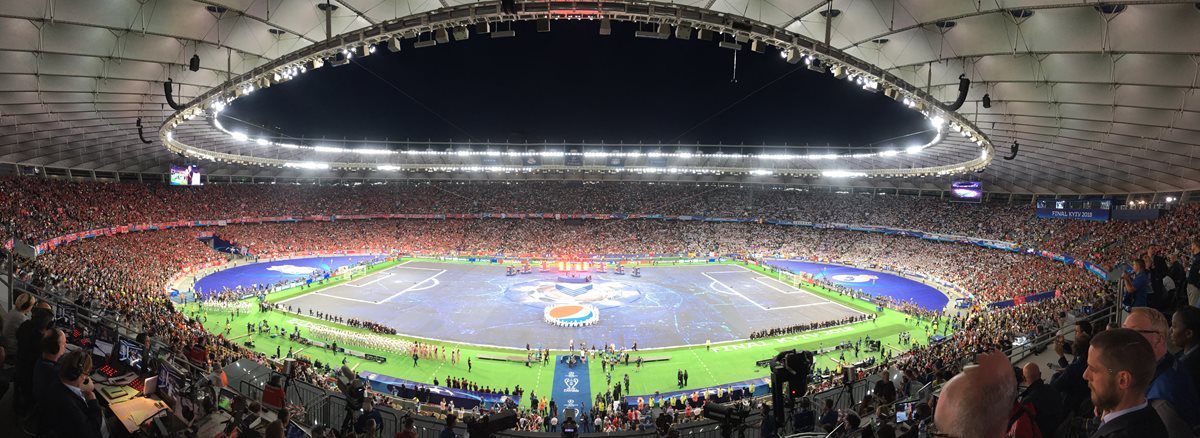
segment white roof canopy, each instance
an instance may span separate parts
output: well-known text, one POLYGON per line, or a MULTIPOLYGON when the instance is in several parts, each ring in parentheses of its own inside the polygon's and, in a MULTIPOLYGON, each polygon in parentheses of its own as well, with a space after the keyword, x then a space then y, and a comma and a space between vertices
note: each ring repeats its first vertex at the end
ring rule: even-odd
MULTIPOLYGON (((1200 97, 1195 93, 1200 71, 1200 9, 1192 2, 1131 2, 1100 8, 1094 3, 1023 1, 833 0, 704 0, 676 2, 746 17, 786 29, 819 41, 825 39, 826 7, 841 11, 832 18, 831 45, 928 91, 944 103, 957 97, 958 76, 964 73, 974 82, 960 113, 981 129, 997 147, 996 155, 1008 155, 1005 145, 1018 140, 1022 149, 1015 161, 995 160, 981 177, 989 190, 1025 193, 1137 193, 1200 189, 1200 97), (990 94, 992 108, 982 108, 983 94, 990 94)), ((100 171, 162 173, 176 157, 158 141, 157 127, 172 110, 166 106, 161 83, 170 77, 183 88, 175 100, 185 102, 227 80, 226 68, 235 76, 325 39, 325 17, 315 0, 51 0, 0 2, 0 162, 100 171), (141 142, 133 121, 142 116, 149 145, 141 142), (198 73, 185 68, 193 53, 202 59, 198 73)), ((473 2, 454 0, 333 0, 332 33, 339 34, 423 12, 473 2)), ((305 174, 297 170, 214 165, 207 172, 232 175, 305 174)), ((943 179, 873 180, 871 185, 940 188, 943 179)))

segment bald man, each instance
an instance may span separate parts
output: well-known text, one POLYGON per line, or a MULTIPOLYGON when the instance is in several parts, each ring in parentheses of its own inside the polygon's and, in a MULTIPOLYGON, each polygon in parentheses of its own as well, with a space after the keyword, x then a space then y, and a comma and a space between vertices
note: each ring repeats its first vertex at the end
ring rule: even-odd
POLYGON ((1155 375, 1145 395, 1150 401, 1164 400, 1185 423, 1194 427, 1200 419, 1200 401, 1191 378, 1185 373, 1175 369, 1175 357, 1167 352, 1168 323, 1164 315, 1157 310, 1145 307, 1132 308, 1122 327, 1139 332, 1151 345, 1157 362, 1155 375))
POLYGON ((1043 382, 1040 367, 1035 363, 1030 362, 1022 368, 1023 383, 1027 388, 1019 395, 1019 400, 1023 403, 1031 403, 1035 409, 1037 426, 1044 436, 1052 436, 1064 417, 1063 398, 1052 388, 1043 382))
POLYGON ((1012 368, 1006 356, 997 350, 980 356, 977 364, 966 367, 963 372, 953 378, 944 385, 934 413, 934 422, 938 432, 947 435, 957 437, 988 438, 1004 438, 1007 434, 1009 415, 1017 394, 1016 380, 1013 376, 1012 368))

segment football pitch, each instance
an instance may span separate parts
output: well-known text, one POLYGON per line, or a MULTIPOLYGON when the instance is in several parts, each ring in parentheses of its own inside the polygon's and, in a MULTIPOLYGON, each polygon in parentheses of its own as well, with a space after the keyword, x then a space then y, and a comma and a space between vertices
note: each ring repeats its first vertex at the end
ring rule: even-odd
MULTIPOLYGON (((873 305, 809 285, 802 289, 781 281, 762 267, 738 262, 684 264, 660 263, 642 268, 641 277, 594 272, 590 290, 555 287, 557 273, 537 273, 506 276, 502 265, 487 263, 452 263, 414 258, 384 263, 352 278, 335 277, 321 286, 275 292, 267 300, 297 308, 299 313, 272 311, 237 315, 208 310, 206 328, 241 343, 252 339, 255 350, 269 354, 292 351, 324 363, 341 364, 343 360, 354 369, 424 383, 462 377, 483 386, 501 389, 519 385, 540 395, 552 393, 555 365, 481 360, 479 356, 525 356, 525 345, 552 349, 552 354, 565 354, 569 343, 598 347, 608 343, 629 349, 636 341, 640 350, 631 356, 670 357, 662 361, 617 366, 611 379, 619 381, 628 373, 631 395, 677 390, 675 375, 680 368, 689 371, 688 388, 703 388, 768 377, 768 370, 755 364, 784 350, 818 350, 864 338, 883 340, 884 349, 899 354, 901 332, 924 345, 932 334, 929 322, 915 322, 892 310, 877 311, 873 305), (414 367, 410 357, 359 345, 341 345, 387 358, 382 364, 264 334, 247 334, 247 323, 265 322, 292 331, 297 325, 305 338, 331 342, 307 331, 315 324, 371 337, 370 332, 306 316, 310 310, 366 320, 396 328, 402 335, 392 337, 461 350, 462 363, 422 360, 414 367), (553 326, 542 320, 542 308, 565 295, 589 301, 600 309, 600 322, 594 326, 569 328, 553 326), (863 314, 878 314, 874 320, 770 338, 747 340, 751 331, 863 314), (465 361, 471 357, 473 368, 468 372, 465 361)), ((606 388, 606 374, 595 364, 587 368, 593 392, 606 388)), ((817 368, 837 368, 840 351, 817 356, 817 368)), ((863 352, 856 358, 851 349, 843 362, 850 363, 880 354, 863 352)), ((196 307, 188 306, 189 314, 196 314, 196 307)))

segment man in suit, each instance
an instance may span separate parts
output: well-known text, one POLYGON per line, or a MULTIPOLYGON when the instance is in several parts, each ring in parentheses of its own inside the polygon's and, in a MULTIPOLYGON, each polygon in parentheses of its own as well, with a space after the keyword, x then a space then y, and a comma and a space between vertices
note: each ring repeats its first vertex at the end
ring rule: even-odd
POLYGON ((1145 393, 1155 374, 1156 364, 1153 347, 1140 333, 1130 329, 1112 329, 1099 333, 1092 339, 1088 356, 1088 367, 1084 375, 1091 390, 1091 399, 1101 417, 1101 425, 1091 438, 1159 437, 1169 436, 1167 430, 1154 408, 1149 406, 1145 393))
POLYGON ((39 403, 59 385, 59 370, 58 361, 65 351, 66 338, 65 333, 58 329, 52 329, 51 333, 43 338, 40 344, 41 356, 34 366, 32 386, 34 402, 39 403))
POLYGON ((979 356, 978 364, 965 367, 963 372, 953 378, 944 385, 934 413, 934 424, 938 432, 955 437, 988 438, 1003 438, 1007 435, 1009 414, 1017 394, 1017 387, 1012 368, 1007 357, 998 350, 979 356))
MULTIPOLYGON (((1087 355, 1091 336, 1084 334, 1076 337, 1072 344, 1075 354, 1072 360, 1064 366, 1063 370, 1054 375, 1050 382, 1050 386, 1062 395, 1064 408, 1069 412, 1077 412, 1089 395, 1087 384, 1082 375, 1087 366, 1087 355)), ((1061 340, 1055 343, 1056 352, 1062 352, 1064 344, 1061 340)), ((1066 362, 1065 357, 1060 353, 1060 365, 1066 362)))
POLYGON ((60 358, 59 384, 51 389, 50 393, 44 396, 44 402, 40 403, 38 411, 40 433, 46 437, 60 437, 101 438, 104 425, 101 411, 94 392, 94 386, 89 376, 92 370, 92 362, 91 353, 80 350, 69 353, 60 358))
POLYGON ((1172 319, 1170 334, 1173 343, 1181 348, 1176 365, 1176 369, 1190 376, 1196 392, 1200 394, 1200 347, 1200 308, 1186 306, 1175 312, 1172 319))
MULTIPOLYGON (((1167 351, 1168 322, 1162 313, 1152 308, 1141 307, 1132 309, 1124 321, 1123 327, 1137 331, 1151 344, 1154 358, 1157 362, 1156 371, 1146 394, 1150 401, 1162 400, 1168 404, 1180 418, 1190 426, 1200 425, 1200 399, 1190 376, 1175 369, 1176 358, 1167 351)), ((1172 419, 1163 415, 1163 420, 1168 422, 1169 427, 1172 419)), ((1153 403, 1155 408, 1161 409, 1161 403, 1153 403)), ((1160 410, 1160 416, 1164 412, 1160 410)))

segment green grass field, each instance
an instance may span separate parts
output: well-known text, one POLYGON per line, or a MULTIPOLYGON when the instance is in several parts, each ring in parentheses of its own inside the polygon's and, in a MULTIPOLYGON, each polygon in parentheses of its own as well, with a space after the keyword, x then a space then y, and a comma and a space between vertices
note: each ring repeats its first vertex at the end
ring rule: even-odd
MULTIPOLYGON (((618 366, 612 377, 613 381, 621 381, 624 374, 629 374, 631 381, 630 395, 676 390, 676 371, 681 368, 689 371, 688 388, 702 388, 769 376, 767 369, 755 366, 756 361, 773 357, 782 349, 816 350, 867 336, 883 340, 883 348, 897 354, 905 349, 897 342, 901 333, 908 332, 915 341, 926 344, 930 334, 928 322, 906 321, 906 314, 893 310, 885 310, 875 319, 846 326, 772 338, 713 344, 711 350, 702 345, 639 352, 644 356, 671 356, 669 361, 646 363, 639 372, 631 361, 629 366, 618 366)), ((448 362, 423 360, 414 368, 411 358, 358 346, 347 347, 387 357, 387 363, 380 364, 314 347, 301 350, 303 345, 277 336, 253 334, 256 351, 274 355, 277 348, 284 354, 290 349, 300 350, 298 354, 326 363, 340 364, 344 360, 358 371, 368 371, 431 384, 435 378, 441 383, 448 377, 464 377, 482 386, 504 389, 517 385, 540 394, 550 394, 555 363, 527 367, 522 363, 479 360, 476 356, 483 354, 524 355, 524 351, 484 347, 448 342, 431 342, 462 351, 463 362, 453 366, 448 362), (468 373, 465 361, 472 358, 473 369, 468 373)), ((350 331, 370 333, 364 330, 283 312, 254 312, 238 316, 220 311, 208 311, 204 325, 210 332, 223 334, 241 344, 247 339, 247 323, 266 321, 273 326, 285 327, 290 334, 294 326, 289 320, 298 319, 350 331)), ((874 305, 811 286, 803 286, 806 291, 867 313, 875 313, 874 305)), ((317 288, 304 289, 293 288, 269 294, 267 300, 276 301, 316 291, 348 280, 336 279, 317 288)), ((592 393, 607 389, 605 374, 598 364, 590 364, 592 393)), ((818 355, 816 367, 837 368, 838 352, 818 355)), ((770 271, 752 264, 728 262, 749 268, 771 276, 770 271)), ((374 266, 367 273, 387 268, 406 259, 374 266)), ((868 357, 866 353, 856 358, 851 350, 845 360, 850 363, 868 357)), ((190 315, 197 315, 196 306, 189 304, 183 308, 190 315)), ((313 336, 302 328, 300 334, 311 339, 328 340, 313 336)))

